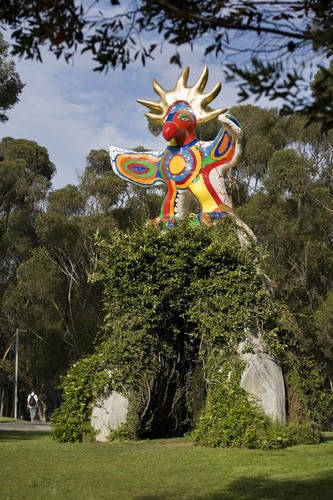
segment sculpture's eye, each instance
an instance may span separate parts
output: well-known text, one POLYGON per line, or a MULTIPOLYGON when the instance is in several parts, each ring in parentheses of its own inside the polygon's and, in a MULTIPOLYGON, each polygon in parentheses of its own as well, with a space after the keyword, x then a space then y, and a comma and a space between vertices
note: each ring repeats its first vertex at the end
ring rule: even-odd
POLYGON ((187 116, 184 114, 179 114, 178 118, 183 121, 188 122, 189 120, 188 116, 187 116))

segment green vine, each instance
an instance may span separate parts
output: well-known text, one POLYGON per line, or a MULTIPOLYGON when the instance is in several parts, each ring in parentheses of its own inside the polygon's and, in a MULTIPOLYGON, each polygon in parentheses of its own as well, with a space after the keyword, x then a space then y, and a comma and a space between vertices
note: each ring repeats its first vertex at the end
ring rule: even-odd
POLYGON ((240 385, 240 378, 244 367, 237 358, 224 364, 224 369, 210 386, 207 397, 206 406, 192 435, 196 443, 212 447, 237 447, 260 448, 282 448, 287 446, 291 443, 288 431, 285 426, 273 422, 266 416, 261 408, 240 385))
POLYGON ((90 418, 94 405, 107 386, 109 381, 109 376, 105 370, 103 358, 99 354, 94 354, 88 358, 82 359, 73 365, 63 379, 61 385, 63 392, 63 404, 54 412, 52 420, 52 437, 61 442, 77 442, 90 441, 94 439, 95 434, 90 424, 90 418))
POLYGON ((93 436, 90 424, 91 409, 96 401, 105 393, 117 390, 128 397, 130 409, 126 424, 122 428, 111 433, 111 440, 119 437, 148 438, 181 436, 195 428, 194 437, 197 443, 214 446, 283 447, 293 442, 286 429, 270 421, 258 405, 240 386, 241 365, 236 354, 239 343, 249 341, 249 333, 254 329, 259 332, 266 351, 280 358, 284 351, 284 330, 271 296, 259 271, 261 258, 258 247, 254 244, 240 245, 239 230, 230 219, 210 227, 191 228, 186 223, 174 229, 160 232, 151 226, 130 233, 113 232, 109 240, 98 240, 99 254, 95 272, 89 279, 103 283, 105 320, 95 354, 73 367, 63 381, 64 403, 54 418, 54 436, 61 441, 80 441, 93 436))

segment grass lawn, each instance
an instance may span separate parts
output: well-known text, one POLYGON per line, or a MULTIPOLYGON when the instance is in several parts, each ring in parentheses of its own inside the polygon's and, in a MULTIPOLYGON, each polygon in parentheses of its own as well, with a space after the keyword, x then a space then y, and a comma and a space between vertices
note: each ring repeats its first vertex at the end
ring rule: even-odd
POLYGON ((112 500, 131 499, 141 500, 183 499, 292 500, 297 499, 320 500, 333 498, 333 433, 327 433, 323 444, 298 446, 283 450, 269 451, 238 449, 213 449, 195 446, 188 439, 176 439, 118 443, 80 444, 63 444, 52 441, 49 435, 38 432, 13 432, 0 430, 0 473, 1 499, 44 499, 54 498, 65 499, 108 499, 112 500))
POLYGON ((21 420, 17 419, 8 417, 0 417, 0 423, 5 422, 18 422, 21 420))

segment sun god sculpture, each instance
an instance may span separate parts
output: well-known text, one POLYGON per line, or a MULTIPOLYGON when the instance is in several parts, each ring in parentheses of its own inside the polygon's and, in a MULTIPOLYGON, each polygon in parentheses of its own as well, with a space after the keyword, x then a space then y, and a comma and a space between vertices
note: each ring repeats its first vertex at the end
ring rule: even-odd
POLYGON ((166 184, 167 191, 159 215, 153 222, 160 227, 172 227, 188 217, 191 197, 196 199, 200 207, 200 213, 191 217, 191 224, 211 223, 226 216, 233 214, 232 204, 227 193, 224 177, 227 171, 238 164, 241 159, 243 151, 243 130, 237 120, 227 112, 227 108, 213 110, 207 106, 218 96, 222 86, 219 82, 210 92, 204 93, 208 78, 208 68, 206 65, 194 86, 188 86, 189 67, 183 70, 173 89, 168 92, 154 79, 152 83, 153 89, 159 97, 158 101, 139 99, 137 101, 150 109, 146 116, 156 123, 162 125, 162 135, 169 145, 161 152, 152 151, 141 153, 110 146, 110 157, 113 171, 123 179, 139 185, 149 187, 166 184), (221 123, 221 128, 213 141, 202 141, 197 138, 196 127, 197 123, 207 122, 217 117, 221 123))

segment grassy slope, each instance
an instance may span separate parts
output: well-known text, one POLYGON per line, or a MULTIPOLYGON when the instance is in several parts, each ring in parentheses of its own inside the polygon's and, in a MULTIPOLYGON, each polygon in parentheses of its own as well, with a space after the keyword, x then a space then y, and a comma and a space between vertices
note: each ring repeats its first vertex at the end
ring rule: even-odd
POLYGON ((228 449, 211 449, 195 446, 185 439, 162 440, 139 442, 92 444, 62 444, 53 442, 48 436, 40 433, 24 433, 0 431, 0 452, 1 498, 6 499, 43 499, 53 497, 68 499, 222 499, 257 499, 291 500, 298 499, 331 499, 333 490, 333 433, 326 436, 326 441, 319 445, 301 446, 275 451, 228 449))

